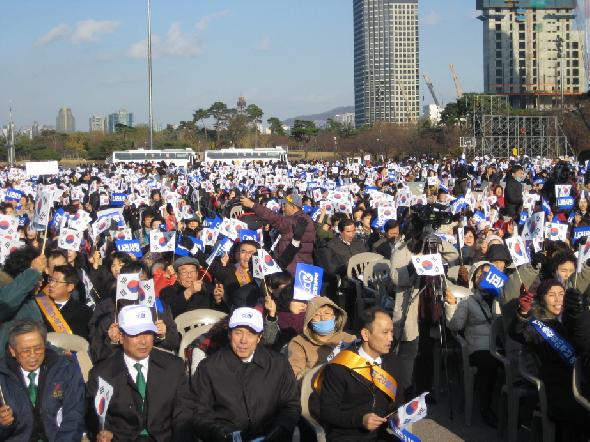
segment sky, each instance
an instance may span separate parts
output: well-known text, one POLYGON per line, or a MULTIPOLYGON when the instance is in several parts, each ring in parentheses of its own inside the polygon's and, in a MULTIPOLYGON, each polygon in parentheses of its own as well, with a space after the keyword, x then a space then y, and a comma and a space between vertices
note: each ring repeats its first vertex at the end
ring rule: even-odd
MULTIPOLYGON (((339 106, 353 105, 353 29, 352 0, 152 0, 153 101, 155 122, 163 125, 191 119, 194 109, 209 107, 214 101, 222 101, 234 108, 239 96, 263 108, 265 120, 270 117, 286 118, 326 111, 339 106)), ((136 123, 146 122, 148 117, 146 44, 147 28, 147 0, 102 0, 98 2, 67 0, 24 0, 5 2, 0 15, 0 126, 6 124, 11 102, 17 127, 30 125, 33 121, 54 126, 59 107, 71 107, 78 130, 88 131, 88 119, 91 114, 106 115, 124 107, 134 113, 136 123)), ((481 91, 483 82, 482 59, 482 24, 475 17, 474 0, 420 0, 420 70, 432 78, 438 96, 444 103, 455 100, 455 91, 448 65, 455 64, 464 91, 481 91)), ((433 102, 423 81, 420 90, 426 105, 433 102)))

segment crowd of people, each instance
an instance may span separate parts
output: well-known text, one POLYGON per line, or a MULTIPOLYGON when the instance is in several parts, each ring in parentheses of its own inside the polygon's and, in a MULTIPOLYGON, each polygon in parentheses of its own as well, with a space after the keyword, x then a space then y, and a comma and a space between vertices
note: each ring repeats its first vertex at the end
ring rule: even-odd
MULTIPOLYGON (((199 163, 183 168, 162 164, 93 165, 61 170, 57 176, 30 177, 19 167, 0 171, 0 440, 13 441, 181 441, 286 441, 297 427, 301 440, 315 440, 313 428, 301 417, 302 405, 323 428, 328 441, 383 441, 414 436, 401 421, 400 406, 441 386, 434 383, 436 350, 464 339, 470 365, 477 368, 476 389, 481 416, 488 426, 497 428, 505 366, 489 352, 493 325, 500 322, 504 337, 497 344, 516 373, 523 354, 530 356, 530 369, 545 383, 549 419, 555 423, 557 441, 587 441, 590 436, 589 412, 574 399, 571 379, 576 363, 583 377, 590 374, 590 313, 588 300, 590 280, 590 169, 569 159, 481 157, 474 160, 414 158, 371 165, 317 162, 220 165, 199 163), (387 281, 376 290, 367 286, 367 275, 350 272, 350 262, 365 252, 387 264, 387 281), (220 319, 179 352, 185 332, 176 321, 195 311, 215 311, 220 319), (48 332, 76 335, 86 340, 93 367, 88 374, 80 371, 77 353, 50 343, 48 332), (313 391, 307 404, 301 404, 301 388, 312 373, 313 391)), ((425 398, 435 405, 435 394, 425 398)))

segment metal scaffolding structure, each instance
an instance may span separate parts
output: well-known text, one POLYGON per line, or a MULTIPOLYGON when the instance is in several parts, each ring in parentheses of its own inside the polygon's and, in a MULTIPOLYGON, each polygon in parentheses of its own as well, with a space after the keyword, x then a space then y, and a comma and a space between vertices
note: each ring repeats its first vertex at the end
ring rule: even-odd
POLYGON ((491 157, 502 158, 513 156, 525 156, 534 157, 539 156, 553 158, 572 154, 572 148, 562 130, 557 116, 551 115, 511 115, 508 97, 499 95, 472 95, 464 97, 468 115, 466 119, 468 137, 463 137, 461 147, 465 148, 465 154, 470 157, 487 155, 491 157))

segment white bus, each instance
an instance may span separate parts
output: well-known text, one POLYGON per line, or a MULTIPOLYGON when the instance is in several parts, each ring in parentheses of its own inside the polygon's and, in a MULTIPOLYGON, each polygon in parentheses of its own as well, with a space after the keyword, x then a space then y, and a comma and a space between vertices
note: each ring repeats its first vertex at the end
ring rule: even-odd
POLYGON ((205 150, 204 163, 212 163, 216 162, 226 164, 239 164, 256 161, 265 163, 282 161, 286 163, 288 152, 283 147, 279 146, 273 148, 257 148, 253 149, 231 148, 216 150, 205 150))
POLYGON ((189 148, 177 148, 179 149, 148 150, 142 149, 123 151, 114 151, 110 159, 113 164, 122 163, 158 163, 163 161, 169 166, 172 162, 176 166, 185 167, 194 161, 197 156, 193 150, 189 148))

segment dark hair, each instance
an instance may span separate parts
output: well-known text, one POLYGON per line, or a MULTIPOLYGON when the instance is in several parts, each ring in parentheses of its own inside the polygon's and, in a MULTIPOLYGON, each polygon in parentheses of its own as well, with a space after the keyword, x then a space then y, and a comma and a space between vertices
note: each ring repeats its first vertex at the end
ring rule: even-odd
POLYGON ((61 265, 54 267, 54 273, 56 272, 60 273, 64 275, 64 279, 67 284, 71 284, 76 285, 79 283, 79 276, 75 268, 70 265, 61 265))
POLYGON ((339 212, 334 214, 333 214, 330 219, 330 225, 339 224, 341 220, 348 219, 347 215, 344 213, 339 212))
POLYGON ((46 341, 47 335, 47 330, 45 326, 42 322, 36 321, 32 319, 22 319, 14 322, 9 329, 8 334, 8 342, 10 346, 14 349, 16 345, 16 340, 17 336, 33 332, 37 332, 41 334, 44 342, 46 341))
POLYGON ((345 229, 347 227, 351 225, 353 226, 356 224, 351 219, 347 218, 340 220, 338 224, 338 230, 339 232, 343 232, 345 229))
POLYGON ((128 264, 132 262, 132 258, 126 252, 122 252, 116 251, 111 254, 110 259, 111 264, 116 259, 118 260, 124 265, 128 264))
POLYGON ((542 277, 541 278, 542 280, 549 279, 553 279, 559 265, 561 265, 567 262, 572 262, 576 266, 577 260, 574 254, 568 251, 561 251, 556 253, 547 260, 541 270, 542 277))
POLYGON ((255 249, 260 249, 260 245, 257 241, 251 240, 244 240, 239 243, 240 248, 242 244, 243 245, 249 245, 255 247, 257 248, 255 249))
POLYGON ((557 286, 564 288, 562 284, 556 279, 550 278, 552 279, 547 279, 541 282, 537 288, 536 293, 536 297, 539 304, 544 306, 545 304, 544 297, 546 294, 552 287, 557 286))
POLYGON ((50 259, 54 259, 62 257, 63 258, 67 261, 67 256, 64 251, 60 250, 53 250, 48 253, 47 257, 48 261, 50 259))
POLYGON ((400 222, 396 220, 390 219, 384 223, 383 229, 386 233, 389 230, 399 227, 400 227, 400 222))
POLYGON ((121 274, 132 273, 140 273, 142 272, 146 274, 149 279, 150 275, 150 271, 148 267, 143 263, 138 261, 131 261, 133 262, 126 263, 123 265, 120 271, 121 274))
POLYGON ((359 330, 365 328, 371 331, 372 330, 372 326, 375 320, 378 313, 384 314, 388 316, 390 315, 386 310, 378 306, 374 306, 365 310, 360 314, 358 319, 359 321, 359 330))
POLYGON ((373 217, 373 211, 369 210, 364 210, 361 216, 361 219, 366 217, 368 216, 373 217))
POLYGON ((282 272, 274 273, 270 275, 266 278, 266 284, 268 288, 272 291, 278 289, 282 285, 290 284, 293 280, 293 276, 288 272, 284 271, 282 272))
POLYGON ((3 269, 5 273, 14 278, 27 269, 30 268, 32 261, 36 258, 40 256, 39 250, 30 246, 26 246, 10 253, 6 259, 3 269))

